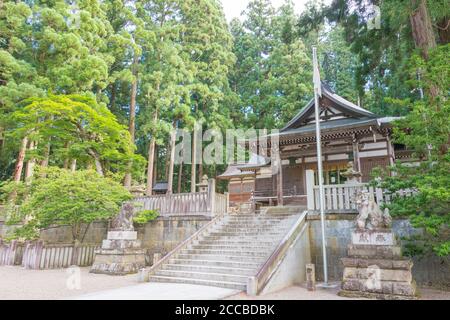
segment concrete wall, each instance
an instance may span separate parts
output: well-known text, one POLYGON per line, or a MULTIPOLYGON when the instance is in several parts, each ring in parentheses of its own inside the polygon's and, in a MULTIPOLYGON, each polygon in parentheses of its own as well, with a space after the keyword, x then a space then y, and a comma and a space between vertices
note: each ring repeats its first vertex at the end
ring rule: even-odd
POLYGON ((143 247, 147 249, 148 255, 151 257, 155 253, 161 253, 162 256, 174 249, 178 244, 190 236, 198 230, 205 224, 211 220, 211 217, 201 216, 185 216, 183 217, 160 217, 155 220, 148 223, 143 226, 137 226, 135 227, 138 232, 138 239, 142 240, 143 247))
MULTIPOLYGON (((342 281, 343 267, 340 258, 347 256, 347 246, 351 240, 351 233, 354 228, 354 221, 357 214, 327 214, 326 226, 327 248, 328 273, 330 280, 342 281)), ((413 276, 418 285, 443 289, 450 290, 450 259, 433 256, 425 257, 413 257, 413 276)), ((310 239, 311 261, 316 265, 316 276, 318 280, 322 280, 323 274, 323 266, 320 217, 317 214, 308 216, 310 228, 310 239)), ((412 227, 408 220, 404 219, 397 219, 393 221, 393 229, 395 234, 400 238, 420 234, 423 232, 412 227)))
POLYGON ((265 294, 277 291, 289 286, 297 284, 298 285, 303 284, 306 280, 306 264, 311 263, 309 231, 309 226, 306 224, 304 229, 297 237, 295 242, 290 247, 269 281, 260 294, 265 294))

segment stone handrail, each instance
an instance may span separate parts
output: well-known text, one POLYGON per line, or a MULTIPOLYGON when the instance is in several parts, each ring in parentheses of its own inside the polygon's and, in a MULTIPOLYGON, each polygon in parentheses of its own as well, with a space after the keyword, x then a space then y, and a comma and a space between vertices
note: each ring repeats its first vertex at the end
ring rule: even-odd
POLYGON ((279 262, 282 260, 285 254, 291 245, 295 240, 302 229, 306 222, 306 218, 308 211, 304 210, 289 231, 281 241, 277 247, 270 256, 258 272, 255 277, 248 277, 247 290, 247 295, 258 295, 265 286, 270 279, 279 262))
POLYGON ((139 281, 143 282, 147 281, 148 277, 155 273, 160 266, 169 260, 172 256, 176 254, 183 249, 190 243, 195 240, 200 236, 210 227, 218 222, 226 213, 224 212, 217 215, 193 234, 179 244, 171 251, 163 257, 148 269, 144 269, 140 271, 139 281))

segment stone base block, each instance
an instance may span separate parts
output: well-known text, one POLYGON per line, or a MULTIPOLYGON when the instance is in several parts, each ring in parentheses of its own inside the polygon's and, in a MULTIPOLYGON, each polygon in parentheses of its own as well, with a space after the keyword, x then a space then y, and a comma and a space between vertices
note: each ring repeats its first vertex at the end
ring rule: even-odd
POLYGON ((108 240, 103 240, 102 245, 102 249, 126 249, 130 248, 133 249, 137 249, 141 248, 141 241, 139 240, 117 240, 119 239, 114 240, 106 239, 108 240))
POLYGON ((361 258, 370 259, 374 258, 389 259, 402 259, 401 250, 401 246, 386 246, 364 245, 358 245, 350 244, 348 247, 348 256, 352 258, 361 258))
POLYGON ((381 294, 389 294, 405 296, 416 296, 416 286, 414 282, 406 281, 388 281, 386 280, 374 281, 366 279, 347 279, 342 282, 342 290, 346 291, 366 293, 381 294))
POLYGON ((357 258, 341 258, 344 267, 367 268, 370 266, 376 266, 382 269, 407 270, 411 271, 413 264, 410 259, 397 259, 395 260, 391 259, 361 258, 355 257, 357 258))
POLYGON ((91 273, 97 273, 115 275, 124 275, 128 274, 137 273, 140 269, 145 267, 145 251, 142 249, 117 249, 111 250, 101 249, 96 252, 95 260, 90 270, 91 273))
POLYGON ((419 298, 416 296, 397 295, 393 294, 374 293, 370 292, 364 292, 352 291, 342 290, 338 292, 339 296, 351 298, 366 298, 370 299, 387 300, 415 300, 419 298))
POLYGON ((137 232, 135 231, 109 231, 107 234, 107 239, 110 240, 136 240, 137 238, 137 232))
POLYGON ((375 265, 364 268, 346 267, 344 270, 343 279, 344 281, 354 279, 368 280, 372 279, 374 281, 389 281, 412 282, 412 276, 411 271, 407 270, 403 270, 381 269, 375 265))

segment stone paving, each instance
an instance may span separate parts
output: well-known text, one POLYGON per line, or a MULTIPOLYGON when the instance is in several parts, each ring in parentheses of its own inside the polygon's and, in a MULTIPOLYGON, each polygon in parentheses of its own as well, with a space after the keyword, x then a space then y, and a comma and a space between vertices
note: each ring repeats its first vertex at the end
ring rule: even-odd
MULTIPOLYGON (((271 294, 255 297, 249 297, 244 293, 229 289, 181 284, 155 283, 137 284, 136 275, 120 276, 113 276, 89 273, 89 268, 79 268, 79 284, 74 277, 75 273, 70 272, 66 269, 44 270, 27 270, 20 267, 1 266, 0 271, 0 300, 11 299, 147 299, 151 300, 164 299, 229 299, 233 300, 250 299, 269 299, 322 300, 346 299, 336 295, 339 287, 331 289, 318 289, 313 293, 300 286, 293 286, 271 294)), ((450 300, 450 292, 419 288, 420 299, 429 300, 439 299, 450 300)))

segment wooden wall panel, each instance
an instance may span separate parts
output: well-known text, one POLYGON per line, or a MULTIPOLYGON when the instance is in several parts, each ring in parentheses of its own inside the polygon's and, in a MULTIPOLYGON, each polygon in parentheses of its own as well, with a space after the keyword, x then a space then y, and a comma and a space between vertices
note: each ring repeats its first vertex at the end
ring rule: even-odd
POLYGON ((362 158, 360 159, 361 167, 362 178, 362 182, 367 182, 371 179, 370 174, 373 168, 377 167, 381 167, 385 168, 385 167, 389 166, 389 161, 388 157, 377 157, 375 158, 362 158))

